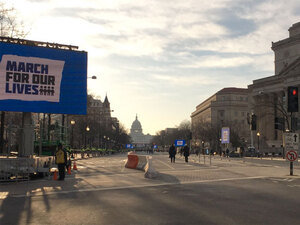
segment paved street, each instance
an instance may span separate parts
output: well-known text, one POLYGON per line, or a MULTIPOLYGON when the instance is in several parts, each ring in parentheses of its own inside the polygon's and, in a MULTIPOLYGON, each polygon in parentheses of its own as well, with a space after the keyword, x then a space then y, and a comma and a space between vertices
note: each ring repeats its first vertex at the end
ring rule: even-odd
POLYGON ((105 225, 132 224, 136 225, 165 224, 277 224, 299 224, 300 200, 300 168, 299 163, 294 163, 294 176, 289 176, 289 163, 281 160, 263 160, 255 158, 239 159, 228 159, 215 156, 210 159, 201 157, 191 156, 188 165, 184 162, 183 158, 177 157, 176 162, 171 164, 167 155, 156 153, 153 157, 153 166, 160 173, 155 179, 146 179, 142 171, 124 168, 127 155, 120 155, 86 159, 77 161, 78 171, 67 176, 66 181, 55 181, 47 179, 39 179, 20 183, 0 184, 0 224, 101 224, 105 225))

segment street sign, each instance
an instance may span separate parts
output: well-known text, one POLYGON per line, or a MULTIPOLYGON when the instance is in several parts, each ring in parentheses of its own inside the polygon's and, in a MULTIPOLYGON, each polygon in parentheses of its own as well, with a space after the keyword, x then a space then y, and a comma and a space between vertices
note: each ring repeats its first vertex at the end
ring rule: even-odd
POLYGON ((180 147, 185 145, 185 140, 175 140, 175 145, 176 147, 180 147))
POLYGON ((230 128, 228 127, 223 127, 221 133, 221 142, 222 144, 226 144, 230 143, 230 128))
POLYGON ((286 159, 291 162, 296 161, 297 161, 298 157, 298 155, 296 151, 292 150, 291 150, 287 152, 286 155, 286 159))
POLYGON ((133 147, 133 145, 131 144, 126 144, 126 149, 132 149, 133 147))
POLYGON ((283 143, 285 148, 286 154, 286 160, 290 161, 290 174, 292 177, 293 173, 293 162, 298 160, 298 156, 299 140, 299 134, 297 133, 284 133, 283 138, 283 143))
POLYGON ((299 134, 297 133, 284 133, 284 139, 283 143, 286 151, 292 150, 297 151, 298 151, 299 145, 299 134))

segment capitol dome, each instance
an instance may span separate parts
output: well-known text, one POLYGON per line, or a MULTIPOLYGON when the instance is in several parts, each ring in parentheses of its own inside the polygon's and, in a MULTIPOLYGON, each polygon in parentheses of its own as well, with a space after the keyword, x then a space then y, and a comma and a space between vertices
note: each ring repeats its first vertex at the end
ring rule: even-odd
POLYGON ((131 129, 134 130, 141 130, 142 128, 140 121, 137 119, 137 115, 136 118, 134 122, 132 124, 131 129))
POLYGON ((135 121, 133 121, 130 132, 130 135, 132 139, 134 145, 135 143, 136 147, 142 147, 146 145, 150 144, 152 137, 151 135, 144 135, 142 130, 142 126, 139 120, 138 119, 137 114, 136 117, 135 121))

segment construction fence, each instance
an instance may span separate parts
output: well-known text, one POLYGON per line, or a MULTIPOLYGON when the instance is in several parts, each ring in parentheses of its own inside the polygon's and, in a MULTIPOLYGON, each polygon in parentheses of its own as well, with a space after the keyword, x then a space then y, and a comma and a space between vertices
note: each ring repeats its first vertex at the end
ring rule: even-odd
POLYGON ((29 180, 31 174, 42 173, 44 173, 49 172, 49 168, 53 165, 54 165, 54 157, 47 157, 27 158, 23 158, 17 157, 19 158, 0 158, 0 182, 17 181, 24 181, 29 180))

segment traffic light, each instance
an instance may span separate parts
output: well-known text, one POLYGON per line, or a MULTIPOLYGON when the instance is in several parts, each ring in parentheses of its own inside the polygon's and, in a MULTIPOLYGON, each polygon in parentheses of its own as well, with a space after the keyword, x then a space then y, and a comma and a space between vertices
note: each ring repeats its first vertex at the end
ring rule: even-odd
POLYGON ((257 120, 257 116, 254 114, 252 114, 251 117, 251 130, 256 130, 256 125, 257 121, 255 120, 257 120))
POLYGON ((294 87, 290 86, 288 88, 288 112, 298 112, 298 87, 294 87))

